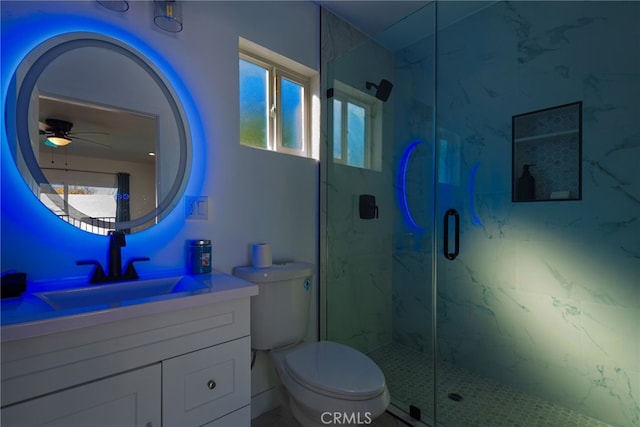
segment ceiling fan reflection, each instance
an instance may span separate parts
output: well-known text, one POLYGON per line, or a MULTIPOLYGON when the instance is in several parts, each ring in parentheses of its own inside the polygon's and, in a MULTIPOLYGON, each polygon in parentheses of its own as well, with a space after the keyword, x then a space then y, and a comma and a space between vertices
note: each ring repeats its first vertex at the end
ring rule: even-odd
POLYGON ((108 133, 102 132, 81 132, 75 133, 71 131, 73 127, 73 123, 64 120, 54 119, 45 119, 45 122, 39 122, 39 134, 47 136, 46 137, 44 144, 51 147, 56 148, 70 144, 74 140, 81 140, 92 144, 101 146, 105 148, 111 148, 110 145, 87 139, 79 135, 108 135, 108 133))

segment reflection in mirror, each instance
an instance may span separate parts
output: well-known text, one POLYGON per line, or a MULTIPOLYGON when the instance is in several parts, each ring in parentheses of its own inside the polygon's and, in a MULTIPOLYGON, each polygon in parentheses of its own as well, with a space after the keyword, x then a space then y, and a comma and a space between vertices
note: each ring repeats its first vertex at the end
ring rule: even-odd
POLYGON ((132 232, 143 230, 155 224, 175 206, 184 187, 189 155, 188 136, 180 103, 165 80, 147 60, 120 43, 102 36, 68 34, 48 41, 31 52, 22 62, 15 74, 16 97, 7 96, 7 108, 12 99, 16 99, 15 120, 17 165, 29 187, 45 206, 62 219, 92 233, 105 234, 114 229, 132 232))
POLYGON ((39 165, 45 176, 59 197, 49 197, 49 193, 40 188, 40 200, 56 215, 82 229, 102 234, 115 227, 112 223, 126 221, 153 210, 156 206, 156 169, 155 164, 156 142, 156 118, 146 114, 131 112, 109 107, 85 104, 41 95, 39 99, 39 165), (63 133, 69 142, 62 147, 50 141, 50 136, 63 133), (70 205, 87 216, 79 220, 70 215, 70 205))

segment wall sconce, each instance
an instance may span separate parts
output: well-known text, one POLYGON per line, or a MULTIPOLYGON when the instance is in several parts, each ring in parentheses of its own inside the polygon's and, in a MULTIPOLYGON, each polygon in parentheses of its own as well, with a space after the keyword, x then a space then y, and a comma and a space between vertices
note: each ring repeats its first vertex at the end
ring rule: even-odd
POLYGON ((175 0, 154 0, 154 21, 157 26, 165 31, 177 33, 183 30, 181 4, 175 0))
POLYGON ((110 10, 118 12, 126 12, 129 8, 129 4, 127 0, 97 0, 98 3, 104 7, 110 10))

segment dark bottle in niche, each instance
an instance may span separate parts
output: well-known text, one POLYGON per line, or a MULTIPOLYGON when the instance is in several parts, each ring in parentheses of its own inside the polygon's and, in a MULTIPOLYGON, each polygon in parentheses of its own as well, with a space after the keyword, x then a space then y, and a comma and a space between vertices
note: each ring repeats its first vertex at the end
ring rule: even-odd
POLYGON ((523 167, 523 171, 521 176, 518 180, 517 187, 518 201, 526 201, 535 200, 535 178, 531 175, 529 167, 535 164, 524 164, 523 167))

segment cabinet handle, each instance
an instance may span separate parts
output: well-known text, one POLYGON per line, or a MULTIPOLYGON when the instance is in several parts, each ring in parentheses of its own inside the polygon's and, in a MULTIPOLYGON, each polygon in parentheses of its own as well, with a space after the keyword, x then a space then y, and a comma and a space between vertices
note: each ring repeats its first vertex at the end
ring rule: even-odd
POLYGON ((216 386, 216 382, 213 380, 209 380, 207 384, 207 387, 211 390, 213 390, 216 386))

